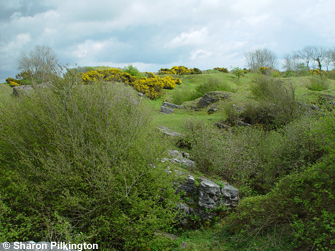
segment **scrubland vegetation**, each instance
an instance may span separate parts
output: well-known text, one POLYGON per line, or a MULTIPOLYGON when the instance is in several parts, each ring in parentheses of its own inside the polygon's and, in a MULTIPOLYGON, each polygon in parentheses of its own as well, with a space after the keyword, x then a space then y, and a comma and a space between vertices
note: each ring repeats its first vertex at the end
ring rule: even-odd
MULTIPOLYGON (((181 66, 159 70, 159 74, 139 72, 134 66, 127 66, 123 70, 105 67, 68 69, 64 75, 43 74, 53 84, 52 88, 42 88, 19 98, 10 96, 13 78, 0 86, 0 241, 35 240, 98 243, 101 250, 335 250, 335 91, 334 70, 323 73, 315 69, 306 69, 304 65, 281 72, 273 68, 274 65, 261 65, 255 72, 235 67, 231 73, 225 67, 202 71, 181 66), (208 224, 199 222, 198 229, 179 228, 174 208, 179 199, 174 187, 175 176, 166 171, 168 163, 159 162, 167 153, 167 149, 178 149, 188 152, 196 163, 196 169, 182 167, 186 172, 227 182, 238 188, 241 200, 236 210, 208 224), (217 110, 213 113, 207 113, 209 107, 201 108, 196 104, 207 92, 223 93, 229 97, 213 104, 217 110), (177 109, 171 114, 158 113, 163 100, 181 105, 184 109, 177 109), (183 135, 173 139, 162 136, 156 126, 167 126, 183 135), (160 234, 164 232, 173 234, 180 238, 175 240, 160 234), (145 94, 141 99, 136 92, 145 94)), ((22 71, 18 85, 43 82, 22 71)), ((266 50, 271 60, 276 58, 266 50)))

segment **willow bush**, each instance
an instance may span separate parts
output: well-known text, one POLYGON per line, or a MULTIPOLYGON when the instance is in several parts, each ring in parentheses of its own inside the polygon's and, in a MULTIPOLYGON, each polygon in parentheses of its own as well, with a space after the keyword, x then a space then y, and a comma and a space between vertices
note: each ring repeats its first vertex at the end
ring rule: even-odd
POLYGON ((142 104, 133 90, 123 85, 98 83, 94 85, 83 85, 68 81, 54 84, 54 89, 42 89, 18 99, 13 98, 0 108, 1 119, 0 134, 0 241, 33 240, 98 243, 100 249, 122 248, 128 250, 148 246, 158 238, 155 232, 170 227, 175 218, 174 203, 177 199, 172 186, 172 175, 167 174, 157 159, 166 149, 150 125, 150 110, 142 104))

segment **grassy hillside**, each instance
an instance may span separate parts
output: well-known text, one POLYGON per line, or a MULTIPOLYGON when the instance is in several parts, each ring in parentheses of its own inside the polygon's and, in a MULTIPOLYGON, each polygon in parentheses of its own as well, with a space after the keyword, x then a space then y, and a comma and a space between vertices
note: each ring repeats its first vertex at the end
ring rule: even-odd
POLYGON ((18 238, 38 238, 42 236, 72 240, 97 241, 107 247, 109 242, 119 249, 152 250, 334 250, 335 218, 335 154, 334 105, 328 102, 335 102, 335 79, 322 80, 317 76, 283 77, 268 77, 258 73, 248 73, 239 79, 233 74, 210 70, 202 74, 180 75, 182 83, 173 89, 165 89, 163 95, 156 99, 142 98, 141 104, 134 102, 136 94, 131 87, 124 89, 120 83, 94 84, 71 89, 67 80, 53 93, 46 91, 39 92, 31 99, 23 97, 19 99, 11 96, 12 90, 7 84, 0 84, 0 113, 3 118, 0 129, 0 163, 2 168, 0 174, 0 241, 18 238), (174 215, 168 212, 173 206, 162 203, 161 197, 168 198, 172 201, 176 198, 169 183, 172 178, 162 174, 167 167, 156 160, 166 155, 166 149, 176 149, 188 152, 196 163, 196 168, 177 167, 194 174, 216 180, 225 180, 239 189, 241 200, 236 211, 207 223, 199 223, 198 229, 175 228, 170 225, 174 215), (211 91, 228 97, 206 107, 199 107, 198 102, 203 95, 211 91), (159 126, 164 126, 183 134, 177 139, 162 138, 154 129, 159 126), (181 105, 183 109, 176 109, 170 114, 161 114, 160 109, 163 101, 181 105), (157 229, 174 234, 174 238, 160 238, 157 229), (219 122, 229 129, 220 129, 214 125, 219 122), (216 111, 212 113, 207 112, 213 104, 216 111), (62 196, 54 200, 54 191, 62 196), (158 169, 148 168, 154 162, 158 169), (8 203, 15 197, 15 204, 8 203), (64 182, 56 177, 64 177, 64 182), (36 211, 42 220, 37 219, 36 211), (79 221, 73 221, 78 215, 79 221))

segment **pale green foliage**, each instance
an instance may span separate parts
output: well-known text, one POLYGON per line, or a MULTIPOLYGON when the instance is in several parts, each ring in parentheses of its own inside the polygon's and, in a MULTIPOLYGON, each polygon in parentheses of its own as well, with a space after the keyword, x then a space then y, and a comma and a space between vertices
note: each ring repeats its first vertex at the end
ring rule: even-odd
POLYGON ((213 91, 225 91, 232 92, 234 91, 232 87, 228 83, 224 82, 221 78, 217 77, 213 77, 211 76, 202 84, 197 86, 195 89, 199 94, 199 96, 203 96, 204 95, 208 92, 213 91))
POLYGON ((78 85, 71 80, 55 83, 54 89, 42 89, 21 98, 9 100, 1 109, 2 120, 0 128, 0 163, 1 167, 0 172, 0 241, 32 240, 37 241, 44 240, 99 243, 101 250, 112 247, 129 249, 149 246, 157 237, 153 235, 155 231, 169 227, 174 220, 175 214, 172 209, 175 205, 176 196, 173 188, 172 175, 168 175, 157 159, 165 150, 164 146, 150 126, 150 111, 139 100, 135 92, 130 88, 115 84, 78 85))
POLYGON ((239 80, 241 76, 244 76, 244 72, 243 69, 242 69, 238 67, 234 67, 232 70, 233 73, 239 80))
POLYGON ((44 82, 50 80, 57 72, 58 62, 57 57, 53 50, 48 46, 42 46, 38 45, 32 50, 28 52, 30 53, 22 52, 18 60, 18 69, 22 72, 27 72, 31 75, 29 77, 36 81, 44 82))
POLYGON ((124 67, 123 72, 129 73, 131 75, 137 77, 143 77, 143 74, 139 72, 139 71, 136 67, 132 65, 127 65, 129 66, 124 67))

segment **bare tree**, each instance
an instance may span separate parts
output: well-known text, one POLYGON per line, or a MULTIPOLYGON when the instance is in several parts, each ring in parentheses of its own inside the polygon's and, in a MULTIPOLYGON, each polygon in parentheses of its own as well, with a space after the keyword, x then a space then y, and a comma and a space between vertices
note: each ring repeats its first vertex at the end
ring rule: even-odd
POLYGON ((295 56, 296 55, 301 59, 304 61, 305 61, 308 71, 310 70, 309 63, 314 59, 313 55, 315 46, 305 46, 302 50, 295 52, 295 56))
POLYGON ((37 79, 43 82, 47 81, 50 76, 55 73, 58 63, 56 55, 50 46, 46 46, 36 45, 35 48, 28 53, 22 51, 18 61, 18 69, 24 72, 29 72, 31 79, 37 79))
POLYGON ((258 49, 247 52, 245 55, 247 65, 251 70, 256 71, 262 66, 267 67, 276 68, 277 64, 277 55, 273 52, 270 50, 266 48, 262 49, 258 49))
POLYGON ((301 70, 301 65, 304 63, 301 63, 300 58, 294 51, 291 55, 289 54, 285 55, 284 58, 284 64, 283 68, 288 72, 295 72, 297 75, 300 70, 301 70))
POLYGON ((318 64, 319 72, 320 72, 320 76, 322 79, 322 65, 326 63, 327 53, 328 52, 327 48, 320 46, 313 46, 313 57, 314 61, 318 64))
POLYGON ((329 50, 329 54, 330 60, 334 67, 335 67, 335 48, 329 50))
POLYGON ((326 67, 327 71, 328 73, 329 71, 329 67, 332 62, 332 53, 333 53, 331 49, 327 49, 326 54, 324 65, 326 67))

